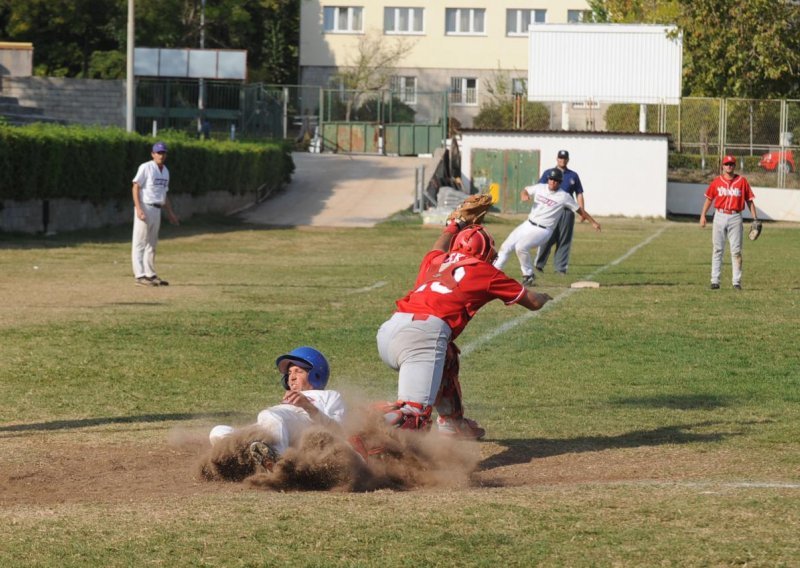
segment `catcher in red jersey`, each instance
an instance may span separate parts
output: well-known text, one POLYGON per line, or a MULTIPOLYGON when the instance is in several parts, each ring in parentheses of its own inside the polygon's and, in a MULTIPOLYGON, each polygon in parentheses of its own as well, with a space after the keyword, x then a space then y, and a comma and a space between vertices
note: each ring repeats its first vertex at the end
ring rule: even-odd
POLYGON ((754 220, 757 220, 757 213, 754 201, 755 197, 747 179, 743 176, 735 173, 736 161, 735 156, 727 155, 723 158, 723 173, 712 181, 705 192, 705 201, 700 216, 700 228, 706 227, 706 215, 713 202, 715 210, 713 222, 712 245, 711 290, 720 289, 720 283, 725 241, 729 242, 732 266, 732 284, 734 289, 741 290, 742 270, 742 253, 743 223, 742 212, 747 204, 754 220))
POLYGON ((461 226, 457 220, 451 220, 422 261, 414 288, 396 302, 397 310, 380 328, 377 335, 378 351, 383 361, 391 368, 399 371, 398 401, 385 409, 386 422, 400 428, 427 430, 432 426, 432 408, 438 413, 437 425, 439 432, 471 439, 481 439, 486 432, 473 420, 465 418, 459 381, 459 350, 453 342, 480 308, 491 300, 499 299, 508 305, 518 304, 530 310, 539 310, 552 298, 546 294, 533 292, 491 265, 496 253, 493 239, 481 225, 461 226))

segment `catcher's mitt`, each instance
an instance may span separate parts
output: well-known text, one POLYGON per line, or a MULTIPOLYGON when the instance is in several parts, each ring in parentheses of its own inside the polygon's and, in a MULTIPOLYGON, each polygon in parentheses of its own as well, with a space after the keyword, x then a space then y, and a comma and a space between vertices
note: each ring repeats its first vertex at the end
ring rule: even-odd
POLYGON ((481 194, 474 194, 467 197, 447 218, 447 224, 454 220, 461 227, 474 224, 480 224, 485 216, 488 210, 492 206, 493 200, 491 194, 485 193, 481 194))
POLYGON ((762 231, 762 221, 758 220, 754 220, 751 224, 750 230, 748 234, 748 238, 752 241, 758 239, 762 231))

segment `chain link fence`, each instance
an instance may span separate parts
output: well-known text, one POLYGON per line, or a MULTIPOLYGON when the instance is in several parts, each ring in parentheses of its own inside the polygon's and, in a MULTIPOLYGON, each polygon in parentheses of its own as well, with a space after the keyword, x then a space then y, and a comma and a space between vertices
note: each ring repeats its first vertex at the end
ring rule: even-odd
MULTIPOLYGON (((800 146, 800 100, 725 99, 688 97, 681 100, 681 105, 647 105, 646 110, 646 132, 670 133, 671 145, 669 159, 670 181, 706 182, 718 175, 721 158, 725 155, 735 155, 738 160, 738 171, 747 176, 752 185, 785 188, 800 188, 799 164, 796 160, 800 146)), ((605 114, 605 130, 617 132, 638 132, 640 106, 618 104, 609 106, 605 114)))

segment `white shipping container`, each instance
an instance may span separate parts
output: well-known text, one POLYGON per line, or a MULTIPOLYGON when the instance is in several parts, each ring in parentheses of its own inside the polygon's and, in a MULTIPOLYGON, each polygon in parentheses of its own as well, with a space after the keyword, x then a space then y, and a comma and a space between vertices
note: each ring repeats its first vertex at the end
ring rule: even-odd
POLYGON ((675 26, 612 24, 532 24, 529 31, 528 101, 664 104, 679 104, 682 85, 682 36, 675 26))

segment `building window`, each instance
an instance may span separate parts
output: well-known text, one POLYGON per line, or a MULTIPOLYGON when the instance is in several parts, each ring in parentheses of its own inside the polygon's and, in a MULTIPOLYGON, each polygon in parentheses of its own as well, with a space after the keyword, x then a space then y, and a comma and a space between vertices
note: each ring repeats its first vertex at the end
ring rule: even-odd
POLYGON ((523 78, 512 78, 511 83, 512 94, 516 95, 519 94, 523 95, 527 93, 527 80, 523 78))
POLYGON ((545 23, 546 19, 546 10, 540 9, 531 10, 529 9, 508 9, 506 12, 506 32, 508 36, 526 36, 528 32, 528 25, 535 23, 545 23))
POLYGON ((469 8, 446 8, 446 34, 450 35, 465 34, 484 34, 485 28, 485 9, 469 8))
POLYGON ((456 77, 451 78, 450 98, 450 102, 455 105, 477 105, 477 78, 456 77))
POLYGON ((571 23, 592 22, 592 11, 588 10, 567 10, 567 22, 571 23))
POLYGON ((404 103, 411 105, 416 104, 417 80, 415 76, 392 76, 391 87, 392 95, 404 103))
POLYGON ((323 18, 323 27, 325 32, 334 33, 344 33, 363 32, 363 20, 362 16, 363 8, 351 6, 349 7, 324 7, 323 18))
POLYGON ((384 10, 384 32, 387 34, 420 34, 424 32, 423 23, 424 8, 386 7, 384 10))

